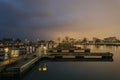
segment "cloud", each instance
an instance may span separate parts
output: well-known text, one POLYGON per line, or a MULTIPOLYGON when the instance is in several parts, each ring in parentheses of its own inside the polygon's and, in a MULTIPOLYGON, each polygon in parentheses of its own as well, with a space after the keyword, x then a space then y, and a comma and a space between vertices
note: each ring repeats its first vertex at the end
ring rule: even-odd
POLYGON ((113 36, 119 36, 119 28, 120 24, 119 22, 120 18, 119 16, 120 12, 119 8, 120 8, 119 4, 120 4, 119 0, 73 0, 1 0, 0 3, 0 37, 16 37, 34 39, 38 38, 45 39, 51 39, 60 36, 62 32, 62 36, 69 35, 67 36, 77 37, 82 36, 89 37, 98 36, 103 37, 115 35, 113 36), (105 31, 106 35, 102 35, 105 31))

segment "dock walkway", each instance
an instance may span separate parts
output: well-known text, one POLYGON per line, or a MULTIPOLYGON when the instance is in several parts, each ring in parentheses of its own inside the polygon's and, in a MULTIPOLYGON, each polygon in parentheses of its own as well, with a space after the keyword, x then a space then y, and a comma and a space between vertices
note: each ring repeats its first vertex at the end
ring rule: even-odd
POLYGON ((31 66, 33 66, 35 62, 37 62, 39 60, 39 57, 37 57, 34 55, 35 54, 27 55, 27 57, 25 57, 25 55, 21 56, 20 57, 16 58, 16 60, 12 61, 12 59, 11 60, 12 62, 11 63, 9 63, 9 60, 7 60, 7 64, 4 64, 4 61, 3 62, 2 61, 0 66, 0 74, 1 76, 9 75, 10 77, 11 75, 15 75, 16 74, 16 75, 20 73, 21 73, 27 70, 27 69, 29 69, 31 66), (4 65, 3 64, 4 64, 4 65))
POLYGON ((0 61, 0 72, 5 68, 21 60, 22 58, 23 60, 23 56, 18 57, 12 58, 6 60, 0 61))
MULTIPOLYGON (((0 69, 1 67, 0 76, 4 77, 2 76, 10 76, 21 75, 27 71, 42 59, 51 59, 55 60, 58 59, 62 60, 66 59, 79 60, 83 61, 88 60, 86 61, 91 60, 96 60, 96 61, 98 60, 113 61, 112 56, 113 58, 113 54, 108 52, 102 53, 79 53, 75 52, 77 53, 50 53, 44 54, 38 57, 34 55, 36 54, 34 54, 28 55, 28 56, 24 58, 24 56, 22 56, 18 58, 14 61, 13 59, 13 63, 15 64, 9 64, 8 66, 8 64, 4 64, 4 60, 2 64, 1 62, 0 69), (3 69, 2 66, 5 66, 3 69)), ((6 62, 8 63, 8 61, 6 62)), ((12 62, 12 59, 11 60, 12 62)))

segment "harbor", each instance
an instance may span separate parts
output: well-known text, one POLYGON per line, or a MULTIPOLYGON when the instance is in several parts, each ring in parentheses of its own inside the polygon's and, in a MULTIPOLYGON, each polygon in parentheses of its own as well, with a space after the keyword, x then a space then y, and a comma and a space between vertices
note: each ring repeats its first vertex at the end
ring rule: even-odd
MULTIPOLYGON (((6 41, 10 43, 8 44, 3 46, 2 44, 0 51, 1 49, 0 60, 1 58, 0 65, 0 77, 3 78, 10 77, 15 78, 13 77, 18 77, 22 78, 25 74, 29 73, 29 71, 37 65, 43 62, 62 62, 113 62, 114 60, 114 56, 112 52, 106 51, 100 52, 102 51, 92 51, 91 47, 87 47, 91 45, 83 44, 76 45, 75 43, 73 43, 66 39, 64 42, 45 41, 38 41, 37 43, 29 42, 31 41, 21 42, 14 42, 14 43, 9 40, 6 41)), ((42 68, 37 69, 40 71, 42 70, 45 71, 47 70, 46 66, 42 68)))
POLYGON ((0 0, 0 80, 120 80, 120 22, 120 0, 0 0))
MULTIPOLYGON (((42 44, 41 47, 37 48, 36 52, 32 53, 28 53, 20 56, 11 58, 2 62, 1 61, 0 70, 0 76, 3 77, 19 77, 17 76, 21 77, 32 68, 40 62, 45 60, 57 62, 60 61, 64 62, 68 61, 72 61, 87 62, 85 61, 90 62, 94 61, 97 62, 112 62, 113 60, 113 53, 107 52, 91 52, 90 49, 86 49, 76 48, 73 49, 69 48, 70 50, 64 49, 64 50, 59 48, 59 50, 57 50, 57 48, 50 49, 46 51, 46 50, 42 44), (2 64, 5 63, 7 64, 2 64)), ((67 44, 67 47, 71 47, 72 46, 67 44)), ((66 45, 65 43, 64 45, 66 45)))

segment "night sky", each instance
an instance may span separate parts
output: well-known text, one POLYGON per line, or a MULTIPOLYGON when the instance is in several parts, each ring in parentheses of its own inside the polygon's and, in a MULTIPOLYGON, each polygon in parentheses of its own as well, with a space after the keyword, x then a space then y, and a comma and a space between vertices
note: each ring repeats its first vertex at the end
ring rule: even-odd
POLYGON ((46 40, 53 39, 57 39, 55 38, 60 37, 69 36, 75 38, 81 38, 85 37, 90 38, 95 37, 102 38, 111 36, 115 36, 119 38, 120 38, 120 0, 0 0, 0 38, 9 37, 13 38, 17 38, 26 39, 24 38, 35 40, 39 38, 40 39, 48 39, 46 40))

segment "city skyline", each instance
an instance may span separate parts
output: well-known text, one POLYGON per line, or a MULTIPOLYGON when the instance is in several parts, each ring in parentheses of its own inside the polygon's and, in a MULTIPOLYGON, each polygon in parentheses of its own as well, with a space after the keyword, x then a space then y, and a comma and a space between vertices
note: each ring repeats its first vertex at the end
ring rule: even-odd
POLYGON ((113 36, 115 36, 120 39, 119 34, 120 34, 119 29, 120 31, 120 22, 119 24, 120 16, 120 9, 119 11, 120 5, 120 1, 118 0, 71 0, 50 0, 52 1, 46 0, 1 0, 0 3, 0 13, 0 38, 9 37, 15 38, 19 38, 19 37, 23 39, 27 38, 29 39, 36 40, 37 38, 42 39, 55 39, 58 37, 62 37, 69 36, 75 38, 82 38, 86 37, 90 39, 93 37, 103 38, 113 36))

